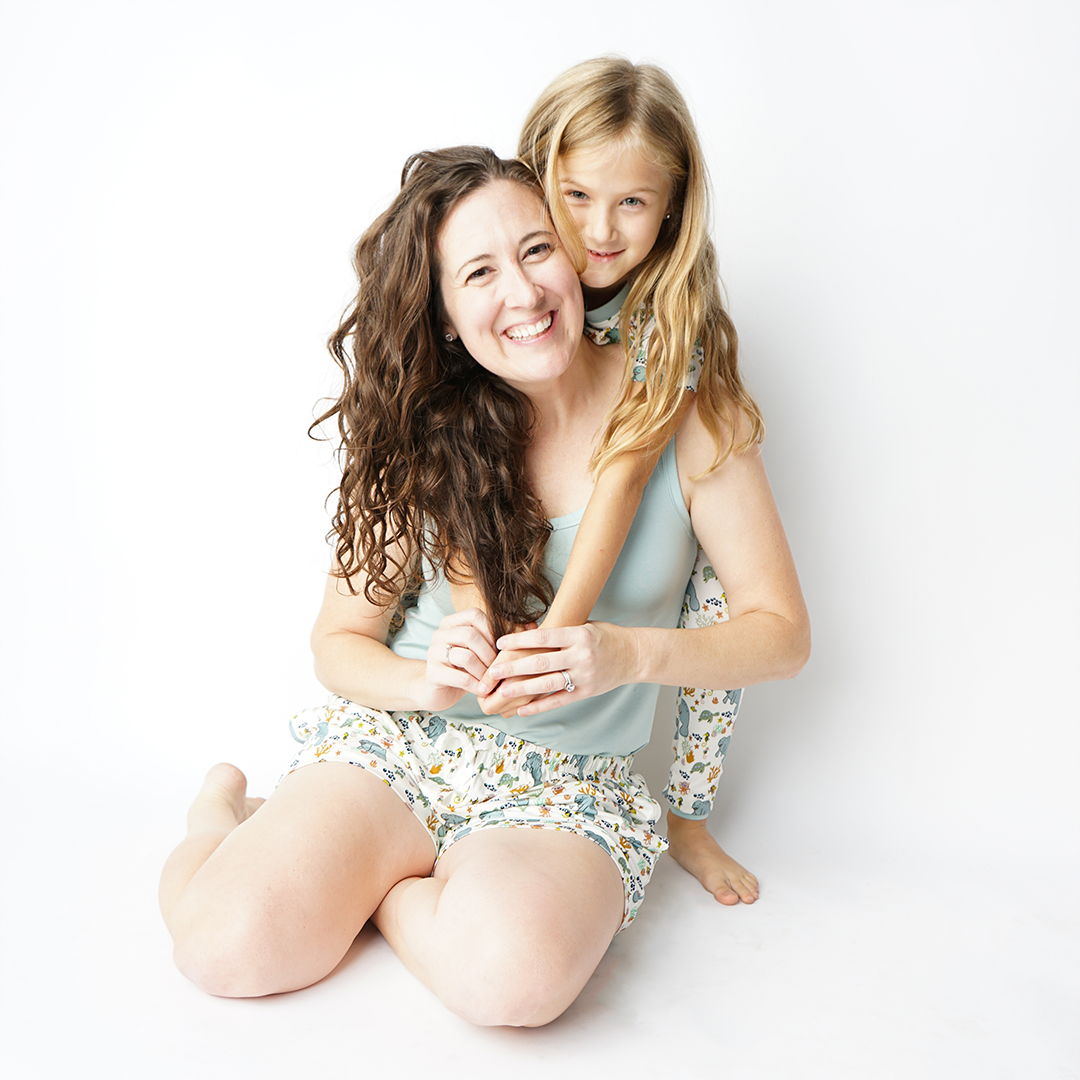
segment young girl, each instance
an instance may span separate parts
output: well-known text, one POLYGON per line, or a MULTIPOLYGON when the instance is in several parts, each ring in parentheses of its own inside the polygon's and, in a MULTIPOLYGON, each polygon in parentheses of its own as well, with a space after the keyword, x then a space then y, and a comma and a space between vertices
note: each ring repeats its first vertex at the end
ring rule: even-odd
MULTIPOLYGON (((586 331, 597 343, 622 342, 628 359, 621 400, 609 417, 592 465, 598 480, 575 540, 567 570, 542 626, 572 626, 586 623, 622 547, 645 486, 663 450, 682 421, 695 394, 700 417, 715 441, 715 466, 763 439, 762 415, 738 376, 736 331, 721 302, 714 249, 708 237, 708 181, 703 156, 687 105, 669 76, 659 68, 602 57, 575 66, 556 79, 540 97, 526 119, 518 154, 542 178, 554 223, 579 272, 586 304, 586 331)), ((753 902, 757 895, 757 879, 720 849, 705 827, 741 697, 740 689, 714 690, 682 687, 668 789, 670 851, 721 903, 753 902)), ((729 618, 723 589, 701 549, 684 603, 681 627, 702 627, 729 618)), ((484 707, 496 712, 516 708, 523 715, 558 707, 572 699, 573 687, 533 702, 511 698, 512 685, 503 684, 484 707)), ((475 604, 477 594, 459 586, 454 599, 458 609, 475 604)))

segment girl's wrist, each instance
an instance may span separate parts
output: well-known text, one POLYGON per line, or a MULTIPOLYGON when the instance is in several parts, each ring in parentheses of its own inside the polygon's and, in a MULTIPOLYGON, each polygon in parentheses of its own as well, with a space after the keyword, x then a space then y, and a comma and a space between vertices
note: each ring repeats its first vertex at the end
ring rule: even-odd
POLYGON ((624 681, 626 684, 650 682, 646 668, 646 652, 643 646, 642 635, 639 628, 631 627, 620 628, 624 640, 623 645, 626 660, 628 676, 624 681))
POLYGON ((630 651, 633 674, 632 682, 643 683, 657 682, 652 664, 653 659, 649 644, 649 628, 633 627, 628 629, 628 647, 630 651))
POLYGON ((571 610, 572 606, 569 601, 560 601, 561 593, 557 593, 549 609, 540 622, 541 626, 550 629, 581 625, 588 621, 588 617, 576 618, 577 613, 571 610))

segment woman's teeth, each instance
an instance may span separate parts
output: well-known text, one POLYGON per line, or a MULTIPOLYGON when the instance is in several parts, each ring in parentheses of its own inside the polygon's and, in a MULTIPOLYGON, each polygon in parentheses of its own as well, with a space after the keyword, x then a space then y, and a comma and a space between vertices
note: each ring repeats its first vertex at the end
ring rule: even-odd
POLYGON ((550 312, 533 324, 525 326, 517 326, 510 328, 506 331, 507 336, 515 340, 526 340, 540 336, 551 326, 553 316, 550 312))

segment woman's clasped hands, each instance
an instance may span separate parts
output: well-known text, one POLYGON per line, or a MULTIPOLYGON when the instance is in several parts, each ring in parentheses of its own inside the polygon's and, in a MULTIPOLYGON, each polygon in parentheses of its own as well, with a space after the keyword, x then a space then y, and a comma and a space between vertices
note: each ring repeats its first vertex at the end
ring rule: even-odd
POLYGON ((474 607, 444 617, 432 639, 427 658, 425 707, 434 711, 455 704, 466 692, 476 694, 482 711, 488 715, 531 715, 556 709, 571 702, 603 694, 615 687, 638 680, 639 664, 638 638, 634 629, 595 621, 580 626, 547 628, 533 624, 493 642, 485 614, 474 607))

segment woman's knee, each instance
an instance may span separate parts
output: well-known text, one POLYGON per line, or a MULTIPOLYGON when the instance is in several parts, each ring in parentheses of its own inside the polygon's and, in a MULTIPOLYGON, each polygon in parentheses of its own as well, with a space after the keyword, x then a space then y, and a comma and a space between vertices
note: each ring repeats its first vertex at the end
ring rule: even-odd
POLYGON ((577 996, 582 987, 571 987, 566 981, 538 979, 531 975, 507 979, 480 973, 475 979, 457 981, 454 986, 446 988, 439 998, 450 1011, 478 1026, 541 1026, 557 1018, 577 996))
POLYGON ((276 992, 270 972, 265 969, 266 944, 254 924, 245 925, 234 911, 228 918, 215 917, 212 924, 207 921, 192 924, 175 933, 173 955, 176 966, 184 976, 209 994, 226 997, 254 997, 276 992))
POLYGON ((259 997, 298 989, 317 981, 329 973, 340 959, 343 950, 322 948, 315 942, 292 942, 289 934, 276 925, 272 915, 254 906, 236 905, 227 912, 215 912, 211 917, 178 930, 174 936, 174 962, 183 975, 207 993, 224 997, 259 997))
POLYGON ((451 976, 442 980, 438 989, 440 998, 451 1011, 479 1026, 540 1026, 557 1018, 576 998, 591 975, 594 965, 561 949, 549 939, 542 945, 526 933, 501 934, 491 931, 474 937, 469 953, 469 963, 454 966, 451 976))

